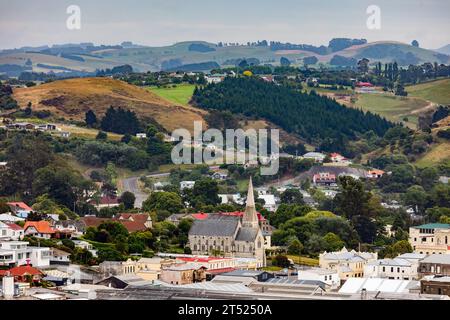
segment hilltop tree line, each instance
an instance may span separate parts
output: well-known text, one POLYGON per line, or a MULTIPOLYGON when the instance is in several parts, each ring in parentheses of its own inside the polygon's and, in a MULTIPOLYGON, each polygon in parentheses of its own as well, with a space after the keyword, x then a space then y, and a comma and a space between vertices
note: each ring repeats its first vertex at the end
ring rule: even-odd
POLYGON ((242 114, 247 117, 262 118, 269 120, 289 132, 297 134, 311 143, 319 144, 324 143, 323 147, 327 150, 327 145, 332 146, 339 151, 345 151, 345 142, 356 138, 358 133, 363 133, 371 130, 381 137, 394 124, 377 115, 359 110, 347 108, 330 99, 318 95, 313 92, 311 94, 299 93, 291 89, 282 86, 278 86, 253 78, 226 78, 224 82, 217 84, 211 84, 195 90, 193 98, 194 103, 201 108, 232 112, 236 114, 242 114))

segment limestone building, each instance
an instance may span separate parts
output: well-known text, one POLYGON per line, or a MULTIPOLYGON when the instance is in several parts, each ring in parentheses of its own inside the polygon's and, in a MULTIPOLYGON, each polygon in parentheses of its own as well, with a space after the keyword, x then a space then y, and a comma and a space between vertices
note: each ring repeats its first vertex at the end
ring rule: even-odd
POLYGON ((217 255, 227 257, 250 258, 255 259, 258 267, 264 267, 266 263, 263 234, 260 225, 255 205, 253 185, 250 179, 246 209, 242 217, 236 216, 229 216, 221 214, 210 214, 207 219, 195 221, 189 233, 189 246, 194 255, 217 255))

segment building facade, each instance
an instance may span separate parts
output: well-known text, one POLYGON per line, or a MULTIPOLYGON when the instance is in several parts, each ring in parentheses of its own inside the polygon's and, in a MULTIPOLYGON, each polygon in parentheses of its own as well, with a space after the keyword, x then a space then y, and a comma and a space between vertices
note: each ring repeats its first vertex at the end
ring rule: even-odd
POLYGON ((444 224, 434 223, 432 224, 427 224, 410 228, 409 237, 409 242, 413 248, 414 252, 428 255, 435 254, 443 254, 450 253, 450 224, 444 224))

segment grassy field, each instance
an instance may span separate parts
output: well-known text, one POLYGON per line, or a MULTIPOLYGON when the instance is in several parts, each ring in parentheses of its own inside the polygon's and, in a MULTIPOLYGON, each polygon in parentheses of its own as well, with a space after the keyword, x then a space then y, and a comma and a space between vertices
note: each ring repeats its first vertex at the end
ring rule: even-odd
POLYGON ((175 87, 168 87, 164 88, 150 87, 149 90, 162 98, 177 104, 185 106, 189 103, 193 94, 196 85, 182 84, 175 87))
POLYGON ((359 94, 358 99, 354 106, 355 107, 381 115, 392 121, 398 122, 402 121, 406 117, 408 118, 407 125, 414 128, 417 123, 418 115, 414 112, 420 112, 420 110, 426 108, 430 103, 420 98, 410 98, 398 97, 386 94, 359 94))
POLYGON ((450 104, 450 79, 444 79, 442 80, 438 80, 412 86, 408 86, 406 89, 410 96, 415 97, 427 100, 439 104, 443 104, 447 105, 450 104))
MULTIPOLYGON (((58 124, 57 126, 63 131, 66 132, 70 132, 72 137, 78 137, 82 138, 95 139, 98 134, 99 130, 80 127, 69 125, 62 125, 58 124)), ((122 139, 123 135, 112 133, 107 133, 108 137, 108 140, 116 141, 120 141, 122 139)))
POLYGON ((444 160, 450 158, 450 142, 446 141, 435 145, 431 150, 426 153, 424 157, 420 158, 415 164, 420 168, 433 166, 438 164, 444 160))
POLYGON ((288 258, 292 260, 295 264, 302 265, 310 266, 314 267, 319 265, 319 260, 306 257, 288 255, 288 258))

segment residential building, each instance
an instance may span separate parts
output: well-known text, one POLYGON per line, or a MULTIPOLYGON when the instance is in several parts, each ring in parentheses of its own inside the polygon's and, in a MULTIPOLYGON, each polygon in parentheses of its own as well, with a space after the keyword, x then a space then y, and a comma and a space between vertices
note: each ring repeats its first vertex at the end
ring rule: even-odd
POLYGON ((97 250, 95 250, 92 244, 86 241, 78 240, 72 240, 74 243, 76 248, 84 249, 89 251, 94 257, 97 257, 97 250))
POLYGON ((323 163, 326 157, 326 155, 321 153, 315 152, 310 152, 303 155, 304 160, 305 159, 309 159, 314 160, 315 163, 323 163))
POLYGON ((31 278, 32 282, 40 282, 44 275, 41 271, 33 267, 29 266, 17 266, 19 267, 14 267, 9 270, 0 270, 0 277, 9 276, 15 277, 14 278, 14 280, 18 282, 29 282, 31 276, 31 278))
POLYGON ((415 253, 430 254, 443 254, 450 253, 450 224, 430 223, 432 224, 426 224, 410 228, 409 237, 409 241, 415 253))
POLYGON ((9 206, 12 213, 21 218, 22 218, 26 219, 31 212, 33 212, 33 209, 23 202, 8 202, 7 205, 9 206))
POLYGON ((381 170, 373 169, 368 171, 366 177, 369 179, 378 179, 382 178, 385 174, 385 171, 381 170))
POLYGON ((70 258, 71 254, 64 251, 56 248, 52 248, 51 251, 50 264, 53 265, 69 265, 70 263, 70 258))
POLYGON ((240 194, 218 194, 219 198, 221 198, 221 204, 225 204, 234 203, 241 205, 245 204, 244 203, 244 199, 243 199, 240 194))
POLYGON ((152 258, 142 258, 136 262, 136 275, 143 279, 148 281, 159 280, 161 275, 162 267, 174 264, 176 260, 168 258, 154 257, 152 258))
POLYGON ((195 221, 189 233, 189 245, 194 255, 207 255, 213 252, 217 252, 226 257, 256 258, 260 267, 266 266, 266 260, 264 244, 264 239, 255 205, 252 180, 250 178, 246 209, 242 217, 225 214, 210 214, 207 219, 195 221))
POLYGON ((27 221, 24 227, 24 231, 25 235, 29 236, 33 236, 37 238, 48 239, 53 238, 56 233, 55 229, 53 229, 48 221, 27 221))
POLYGON ((117 196, 112 196, 104 195, 99 199, 90 201, 90 205, 91 204, 98 210, 100 210, 104 208, 112 208, 117 207, 120 205, 119 200, 117 196))
POLYGON ((267 195, 259 195, 258 198, 264 200, 264 204, 263 207, 270 212, 275 212, 277 209, 276 199, 275 196, 270 194, 265 194, 267 195))
POLYGON ((372 261, 366 264, 364 268, 364 277, 369 278, 383 278, 399 280, 415 280, 419 279, 418 272, 418 268, 419 264, 418 261, 410 260, 397 257, 393 259, 384 259, 380 260, 372 261))
POLYGON ((13 223, 6 223, 0 222, 0 241, 11 240, 22 240, 24 235, 24 229, 19 226, 13 223))
POLYGON ((332 288, 336 288, 340 286, 340 280, 339 275, 337 270, 326 269, 316 268, 310 268, 312 269, 300 270, 298 272, 298 280, 303 281, 319 281, 324 283, 332 288))
POLYGON ((111 222, 117 222, 123 225, 127 230, 130 233, 141 231, 146 231, 152 227, 152 220, 148 214, 120 214, 113 218, 101 218, 93 216, 86 216, 81 218, 80 220, 85 226, 85 228, 92 227, 99 227, 102 223, 111 222))
POLYGON ((419 272, 420 276, 450 276, 450 254, 433 254, 423 259, 419 263, 419 272))
POLYGON ((450 178, 450 177, 444 176, 440 176, 439 178, 439 182, 440 182, 444 184, 449 184, 450 178))
POLYGON ((332 153, 330 156, 331 163, 335 165, 349 165, 353 163, 348 159, 338 153, 332 153))
POLYGON ((329 253, 325 252, 319 255, 319 262, 320 268, 327 269, 335 270, 338 272, 340 280, 346 280, 350 278, 357 277, 362 278, 364 275, 364 268, 367 263, 377 260, 379 254, 375 253, 350 251, 350 252, 344 247, 341 251, 337 252, 333 252, 329 253))
POLYGON ((145 133, 137 133, 136 136, 136 138, 141 139, 145 139, 147 138, 147 134, 145 133))
POLYGON ((193 189, 195 185, 196 182, 194 181, 183 181, 181 182, 180 183, 180 187, 181 191, 188 189, 193 189))
POLYGON ((152 220, 149 214, 143 213, 145 214, 135 214, 125 213, 121 213, 115 216, 115 217, 119 222, 123 223, 125 223, 131 222, 142 225, 138 227, 142 227, 142 226, 146 228, 147 229, 151 229, 153 225, 152 220))
POLYGON ((10 213, 3 213, 5 214, 0 214, 0 222, 7 223, 14 223, 21 222, 25 221, 25 219, 18 217, 10 213))
POLYGON ((58 221, 54 223, 53 228, 54 228, 56 232, 69 234, 69 235, 74 237, 78 237, 84 234, 86 229, 86 228, 83 222, 78 220, 61 220, 63 221, 58 221))
POLYGON ((29 247, 29 242, 17 241, 8 241, 4 242, 0 242, 0 266, 17 266, 28 265, 30 264, 35 267, 45 267, 50 265, 50 261, 51 253, 50 248, 44 247, 29 247))
POLYGON ((337 181, 336 176, 335 174, 332 174, 328 172, 321 172, 319 173, 314 175, 313 178, 313 184, 316 186, 335 186, 337 181))

